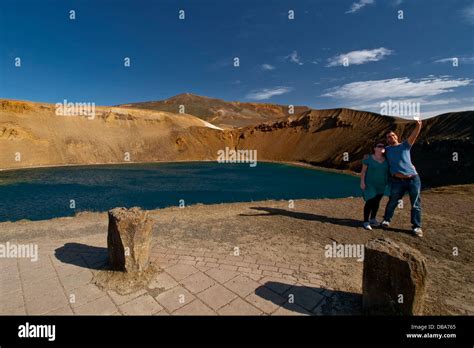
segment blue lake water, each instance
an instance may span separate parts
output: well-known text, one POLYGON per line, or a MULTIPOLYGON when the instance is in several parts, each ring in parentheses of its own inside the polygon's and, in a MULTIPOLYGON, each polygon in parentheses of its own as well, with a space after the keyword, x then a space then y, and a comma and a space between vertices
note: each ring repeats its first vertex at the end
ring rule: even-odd
POLYGON ((0 221, 14 221, 22 219, 41 220, 64 216, 72 216, 81 211, 105 211, 113 207, 122 206, 128 207, 137 206, 147 209, 153 209, 179 205, 179 200, 184 200, 186 205, 201 203, 209 204, 216 203, 253 201, 270 199, 337 198, 360 195, 358 178, 350 175, 315 170, 281 164, 259 162, 254 169, 247 164, 222 164, 207 162, 188 162, 182 163, 108 165, 29 169, 0 172, 0 221), (71 199, 75 201, 75 209, 70 208, 71 199))

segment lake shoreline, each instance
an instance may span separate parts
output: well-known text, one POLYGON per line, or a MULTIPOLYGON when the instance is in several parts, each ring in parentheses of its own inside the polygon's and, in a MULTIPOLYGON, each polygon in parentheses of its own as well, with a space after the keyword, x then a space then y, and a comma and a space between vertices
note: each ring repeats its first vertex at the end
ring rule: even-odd
POLYGON ((211 161, 182 161, 178 162, 143 163, 121 163, 117 165, 101 165, 42 167, 9 172, 0 175, 0 194, 7 199, 0 204, 0 221, 17 221, 22 219, 43 220, 63 216, 71 216, 78 211, 104 212, 117 206, 131 207, 136 206, 146 209, 175 206, 186 201, 186 205, 197 204, 212 204, 257 201, 271 199, 281 199, 290 200, 299 199, 338 198, 360 196, 359 179, 355 176, 329 170, 318 170, 307 165, 298 165, 287 163, 261 161, 257 169, 246 163, 230 164, 225 165, 211 161))
MULTIPOLYGON (((143 164, 161 164, 184 163, 218 163, 217 160, 173 160, 175 161, 135 162, 109 162, 105 163, 71 164, 61 164, 39 165, 23 167, 5 168, 0 168, 0 173, 4 172, 19 171, 33 169, 56 168, 79 167, 108 166, 106 165, 120 165, 143 164)), ((312 165, 304 162, 285 161, 263 160, 257 160, 257 167, 259 162, 266 163, 283 164, 291 166, 300 167, 313 170, 324 171, 355 176, 360 176, 360 173, 349 170, 338 169, 312 165)))

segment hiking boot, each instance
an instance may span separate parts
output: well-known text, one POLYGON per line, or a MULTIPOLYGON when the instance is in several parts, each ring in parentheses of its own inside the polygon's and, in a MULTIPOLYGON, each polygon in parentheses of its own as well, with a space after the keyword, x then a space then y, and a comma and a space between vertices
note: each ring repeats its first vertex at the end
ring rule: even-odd
POLYGON ((414 236, 421 237, 423 237, 423 232, 421 228, 422 227, 417 227, 413 229, 413 232, 414 236))
POLYGON ((364 222, 363 225, 364 229, 368 230, 372 230, 372 228, 369 222, 364 222))

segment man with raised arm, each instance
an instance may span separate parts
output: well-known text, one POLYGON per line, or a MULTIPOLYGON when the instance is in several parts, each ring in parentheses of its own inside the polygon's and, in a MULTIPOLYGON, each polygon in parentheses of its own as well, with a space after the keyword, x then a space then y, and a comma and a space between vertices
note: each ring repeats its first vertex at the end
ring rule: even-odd
POLYGON ((412 231, 415 236, 422 237, 423 235, 421 224, 421 203, 420 199, 421 183, 420 179, 415 167, 411 161, 410 151, 412 146, 415 142, 421 130, 422 121, 418 120, 415 128, 409 137, 401 143, 399 143, 397 134, 392 131, 388 131, 385 135, 388 143, 385 154, 388 161, 391 177, 391 191, 385 212, 384 219, 381 223, 382 227, 388 227, 393 216, 398 203, 407 191, 409 195, 411 204, 411 217, 412 231))

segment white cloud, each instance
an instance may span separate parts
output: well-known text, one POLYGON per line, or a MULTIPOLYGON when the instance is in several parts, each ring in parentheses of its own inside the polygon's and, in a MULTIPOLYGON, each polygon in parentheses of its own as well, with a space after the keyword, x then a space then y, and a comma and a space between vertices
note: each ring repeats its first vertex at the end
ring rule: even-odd
POLYGON ((431 76, 414 82, 407 77, 382 80, 363 81, 350 83, 327 90, 322 96, 329 97, 352 100, 360 102, 383 99, 395 98, 420 97, 432 96, 454 91, 454 88, 470 85, 474 80, 463 78, 453 79, 445 76, 437 77, 431 76))
MULTIPOLYGON (((448 105, 463 104, 474 104, 474 98, 450 98, 440 99, 435 97, 430 99, 424 98, 390 98, 392 103, 398 102, 403 103, 418 103, 424 108, 430 108, 436 106, 448 105)), ((380 100, 374 100, 374 101, 362 104, 358 103, 354 104, 351 104, 350 108, 354 109, 363 110, 377 110, 382 102, 388 102, 388 99, 384 99, 380 100)))
POLYGON ((458 59, 458 63, 467 64, 474 64, 474 57, 453 57, 449 58, 444 58, 433 61, 436 63, 453 63, 455 58, 457 58, 458 59))
MULTIPOLYGON (((463 106, 471 105, 471 109, 474 109, 472 106, 474 105, 474 97, 465 97, 463 98, 447 98, 443 99, 435 98, 429 99, 421 98, 417 101, 421 104, 427 107, 437 106, 444 105, 465 105, 463 106)), ((470 108, 465 108, 466 110, 470 108)))
MULTIPOLYGON (((460 98, 451 98, 439 99, 435 97, 433 98, 415 98, 391 99, 392 103, 420 103, 421 118, 425 119, 430 117, 439 115, 445 113, 463 111, 474 110, 474 97, 460 98)), ((375 101, 363 104, 349 104, 348 108, 352 109, 369 111, 377 113, 381 113, 381 102, 388 102, 388 100, 382 100, 378 101, 375 101)), ((403 118, 408 116, 395 115, 403 118)))
POLYGON ((276 88, 265 89, 255 90, 247 94, 246 97, 247 99, 258 100, 265 100, 277 95, 280 95, 285 94, 293 90, 293 88, 289 87, 274 87, 276 88))
POLYGON ((358 65, 370 62, 373 62, 381 60, 386 56, 391 55, 394 51, 383 47, 378 48, 370 50, 362 50, 352 51, 344 54, 338 55, 328 59, 328 63, 327 67, 330 67, 342 65, 347 57, 348 65, 358 65))
POLYGON ((358 2, 354 2, 351 6, 349 10, 345 12, 346 14, 350 13, 354 13, 358 11, 367 5, 372 4, 376 1, 372 0, 359 0, 358 2))
POLYGON ((453 58, 445 58, 436 60, 435 59, 435 63, 442 63, 451 62, 455 59, 453 58))
POLYGON ((262 64, 261 66, 262 70, 268 71, 269 70, 274 70, 275 68, 275 67, 269 64, 262 64))
POLYGON ((435 108, 435 109, 422 112, 424 118, 427 118, 447 113, 456 112, 469 111, 473 111, 474 109, 474 103, 463 105, 462 105, 454 107, 450 107, 441 109, 439 108, 435 108))
POLYGON ((474 25, 474 4, 471 5, 467 7, 462 10, 462 15, 465 21, 470 24, 473 25, 474 25))
POLYGON ((298 55, 297 51, 296 50, 292 52, 292 53, 285 57, 285 59, 289 60, 289 61, 299 65, 303 65, 303 63, 298 55))
POLYGON ((456 98, 436 99, 432 100, 428 100, 421 98, 419 100, 415 99, 414 102, 418 102, 425 105, 432 106, 448 105, 457 104, 461 102, 461 99, 456 98))

